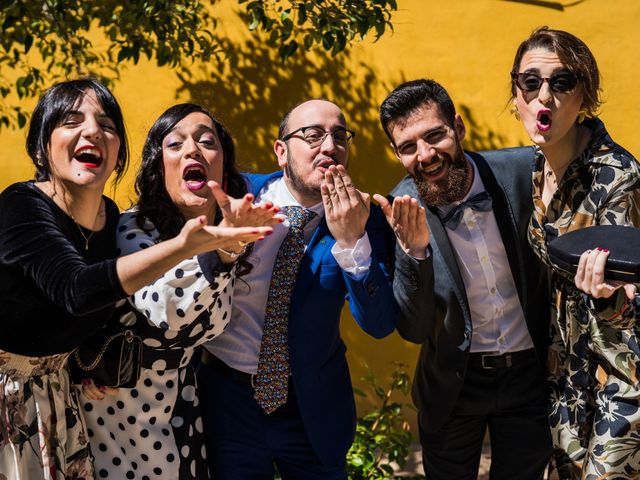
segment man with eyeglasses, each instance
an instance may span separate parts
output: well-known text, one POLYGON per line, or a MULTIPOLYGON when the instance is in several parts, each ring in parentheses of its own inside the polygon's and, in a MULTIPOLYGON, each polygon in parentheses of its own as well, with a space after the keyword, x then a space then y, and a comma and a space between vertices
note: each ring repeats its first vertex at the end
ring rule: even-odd
POLYGON ((375 195, 398 238, 398 247, 409 255, 396 257, 396 294, 401 312, 397 327, 403 339, 422 344, 413 386, 413 399, 419 411, 419 425, 425 472, 429 480, 460 480, 477 478, 484 435, 489 430, 492 455, 490 477, 494 480, 541 479, 552 450, 547 415, 545 366, 548 340, 548 308, 545 270, 531 251, 527 238, 527 225, 532 212, 531 197, 532 148, 521 148, 479 153, 465 152, 461 145, 467 131, 446 90, 433 80, 416 80, 400 84, 382 103, 379 116, 394 152, 409 174, 395 187, 393 203, 381 196, 375 195), (405 226, 414 224, 422 226, 408 235, 405 226), (414 248, 428 245, 427 251, 414 248))
POLYGON ((281 171, 268 175, 246 175, 257 202, 270 202, 279 206, 288 220, 274 228, 273 235, 255 244, 245 259, 252 269, 235 282, 232 317, 226 332, 208 343, 199 372, 208 441, 208 453, 212 475, 215 479, 274 479, 274 464, 283 479, 346 479, 345 455, 353 440, 355 425, 354 399, 345 354, 346 348, 340 336, 339 321, 344 300, 348 298, 352 315, 364 331, 378 339, 394 331, 397 314, 387 262, 393 253, 387 248, 390 230, 379 208, 371 205, 369 196, 357 190, 346 171, 350 142, 355 133, 347 128, 343 112, 334 104, 325 100, 310 100, 297 105, 282 120, 274 149, 281 171))

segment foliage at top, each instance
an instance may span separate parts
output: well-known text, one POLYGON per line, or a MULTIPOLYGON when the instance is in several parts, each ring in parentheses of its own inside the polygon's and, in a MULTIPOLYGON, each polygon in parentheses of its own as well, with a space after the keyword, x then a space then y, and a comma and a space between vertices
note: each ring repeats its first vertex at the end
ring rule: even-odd
MULTIPOLYGON (((217 0, 102 0, 2 0, 0 15, 0 126, 24 126, 27 117, 19 102, 10 101, 13 93, 22 99, 36 96, 55 81, 99 72, 102 79, 108 83, 115 81, 122 65, 137 63, 143 56, 159 65, 172 68, 188 66, 195 61, 225 60, 225 42, 216 33, 216 9, 219 4, 217 0)), ((240 13, 249 30, 265 34, 270 47, 277 49, 282 61, 304 50, 323 49, 335 55, 344 50, 349 43, 362 39, 372 31, 376 40, 391 28, 391 13, 397 9, 396 0, 236 0, 240 8, 240 13)))

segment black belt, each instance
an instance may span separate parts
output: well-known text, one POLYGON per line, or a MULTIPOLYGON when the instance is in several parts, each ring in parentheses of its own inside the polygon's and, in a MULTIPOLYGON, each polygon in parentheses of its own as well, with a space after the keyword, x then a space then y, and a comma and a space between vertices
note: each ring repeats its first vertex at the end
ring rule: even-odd
POLYGON ((254 383, 255 375, 244 372, 234 369, 218 358, 210 353, 209 351, 203 348, 201 359, 202 363, 208 367, 213 369, 227 378, 229 378, 235 381, 249 386, 254 387, 254 383))
POLYGON ((496 352, 475 352, 470 354, 469 357, 468 366, 484 369, 496 369, 512 367, 531 359, 536 358, 535 348, 514 352, 509 352, 501 354, 497 354, 496 352))

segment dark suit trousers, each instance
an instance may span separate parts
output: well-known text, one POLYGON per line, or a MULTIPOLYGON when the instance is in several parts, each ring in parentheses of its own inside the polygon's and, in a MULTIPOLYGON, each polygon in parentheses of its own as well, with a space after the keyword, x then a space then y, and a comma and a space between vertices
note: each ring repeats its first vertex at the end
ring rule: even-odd
POLYGON ((312 449, 301 418, 293 385, 289 384, 288 402, 269 415, 265 414, 253 397, 253 387, 228 376, 213 368, 200 363, 198 370, 198 385, 202 404, 205 433, 207 440, 207 456, 212 477, 216 480, 273 480, 276 465, 283 480, 346 480, 346 464, 327 467, 321 463, 312 449))
MULTIPOLYGON (((425 472, 428 480, 471 480, 477 478, 483 440, 488 426, 491 443, 491 459, 490 480, 532 480, 541 479, 551 454, 551 440, 547 414, 547 384, 545 376, 536 359, 532 357, 515 366, 495 369, 484 369, 470 361, 464 380, 462 390, 450 418, 440 431, 430 434, 420 431, 425 472)), ((420 412, 426 416, 430 412, 420 412)))

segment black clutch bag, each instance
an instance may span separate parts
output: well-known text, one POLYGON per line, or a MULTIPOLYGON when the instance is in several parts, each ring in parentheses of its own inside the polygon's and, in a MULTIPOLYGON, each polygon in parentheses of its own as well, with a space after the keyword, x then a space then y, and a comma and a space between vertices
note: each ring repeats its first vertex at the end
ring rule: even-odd
POLYGON ((96 384, 111 387, 133 388, 139 379, 142 360, 142 339, 131 330, 117 321, 116 327, 106 328, 91 336, 75 349, 69 359, 69 367, 72 381, 79 383, 84 379, 91 378, 96 384))
POLYGON ((618 280, 630 283, 640 283, 640 229, 626 226, 600 225, 577 230, 567 233, 549 241, 547 250, 552 264, 562 270, 575 274, 581 254, 588 250, 600 247, 606 249, 610 252, 605 268, 605 279, 610 280, 618 280))

